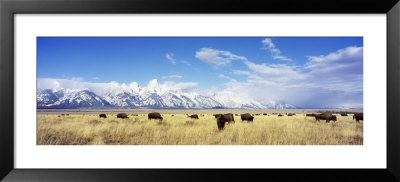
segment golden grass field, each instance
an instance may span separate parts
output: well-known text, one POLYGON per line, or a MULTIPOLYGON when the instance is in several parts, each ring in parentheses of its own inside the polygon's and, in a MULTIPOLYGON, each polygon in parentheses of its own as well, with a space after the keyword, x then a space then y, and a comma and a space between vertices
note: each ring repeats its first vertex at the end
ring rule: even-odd
MULTIPOLYGON (((212 114, 219 113, 266 113, 262 111, 233 110, 235 111, 217 110, 201 111, 195 110, 167 111, 155 111, 160 112, 164 119, 161 123, 159 120, 148 120, 146 112, 123 112, 129 114, 129 119, 121 119, 116 117, 117 112, 66 112, 70 116, 61 116, 61 112, 39 112, 37 115, 37 144, 40 145, 363 145, 363 120, 358 123, 353 119, 353 115, 345 116, 336 115, 338 120, 334 122, 327 123, 323 120, 318 122, 312 117, 306 117, 304 111, 296 111, 296 116, 287 116, 279 117, 272 114, 255 116, 253 123, 242 122, 239 116, 235 116, 235 124, 226 124, 224 131, 219 131, 217 127, 216 120, 212 114), (199 114, 199 119, 190 119, 185 114, 199 114), (99 113, 106 113, 108 118, 99 118, 99 113), (133 113, 140 115, 132 116, 133 113)), ((267 113, 278 112, 279 113, 289 113, 289 111, 282 110, 280 111, 268 111, 267 113)), ((306 113, 313 113, 309 111, 306 113)))

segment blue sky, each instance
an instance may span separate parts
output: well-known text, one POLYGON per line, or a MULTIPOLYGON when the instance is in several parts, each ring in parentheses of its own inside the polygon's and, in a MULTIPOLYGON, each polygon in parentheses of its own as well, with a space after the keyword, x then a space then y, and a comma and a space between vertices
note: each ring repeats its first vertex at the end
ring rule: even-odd
POLYGON ((307 93, 311 88, 316 96, 327 97, 334 95, 341 95, 357 97, 352 103, 362 105, 363 37, 37 37, 37 74, 39 79, 44 78, 77 80, 85 82, 107 83, 113 81, 120 83, 127 83, 136 82, 141 86, 146 86, 150 80, 157 79, 160 83, 170 81, 179 83, 195 82, 198 89, 210 89, 240 91, 235 90, 238 84, 244 88, 248 86, 260 91, 269 90, 267 94, 279 99, 291 97, 282 96, 282 89, 294 90, 299 89, 307 93), (320 87, 319 91, 315 87, 320 87))

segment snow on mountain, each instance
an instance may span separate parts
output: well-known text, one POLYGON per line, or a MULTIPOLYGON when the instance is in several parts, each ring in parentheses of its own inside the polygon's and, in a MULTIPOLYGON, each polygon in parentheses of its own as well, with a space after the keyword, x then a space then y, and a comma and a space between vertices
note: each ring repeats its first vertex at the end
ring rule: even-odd
POLYGON ((40 108, 96 108, 111 107, 110 103, 105 100, 94 93, 88 90, 64 89, 56 91, 53 91, 49 89, 44 89, 46 90, 38 91, 37 96, 37 107, 40 108))
POLYGON ((106 84, 103 88, 91 90, 87 88, 83 89, 43 89, 37 91, 37 108, 69 108, 73 109, 80 108, 142 108, 165 109, 200 109, 223 108, 248 109, 280 109, 295 108, 294 106, 281 102, 260 103, 252 99, 241 97, 234 93, 228 92, 221 93, 217 92, 211 95, 197 93, 196 90, 187 90, 179 88, 167 88, 159 85, 155 78, 145 87, 139 87, 137 83, 133 82, 128 85, 124 84, 120 85, 117 83, 106 84))

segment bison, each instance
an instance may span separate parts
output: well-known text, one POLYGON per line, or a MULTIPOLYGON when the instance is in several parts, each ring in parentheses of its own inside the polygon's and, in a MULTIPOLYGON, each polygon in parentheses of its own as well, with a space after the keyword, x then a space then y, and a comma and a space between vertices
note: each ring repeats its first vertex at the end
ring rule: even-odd
POLYGON ((163 120, 163 118, 160 113, 154 112, 153 113, 149 113, 148 116, 148 118, 149 120, 154 119, 158 119, 163 120))
POLYGON ((337 121, 337 120, 336 116, 335 116, 330 113, 324 113, 322 114, 317 114, 314 116, 317 121, 324 120, 326 120, 326 123, 328 123, 331 121, 329 120, 337 121))
POLYGON ((226 121, 223 120, 223 117, 220 117, 223 115, 221 115, 217 118, 217 122, 218 130, 220 130, 220 131, 224 129, 225 123, 226 121))
POLYGON ((340 113, 341 116, 348 116, 347 113, 340 113))
POLYGON ((288 116, 293 116, 294 114, 293 113, 289 113, 288 116))
POLYGON ((106 114, 99 114, 99 117, 102 118, 107 118, 106 114))
POLYGON ((199 119, 198 115, 197 114, 193 114, 189 116, 187 116, 193 119, 199 119))
POLYGON ((223 117, 225 121, 227 121, 229 123, 233 122, 234 124, 235 120, 234 122, 234 117, 232 113, 227 113, 229 114, 224 114, 219 117, 223 117))
POLYGON ((263 115, 269 115, 267 113, 263 113, 263 115))
POLYGON ((125 113, 118 113, 117 116, 117 118, 122 118, 123 119, 128 118, 128 115, 125 113))
POLYGON ((353 121, 355 118, 356 122, 360 122, 358 121, 363 120, 363 113, 355 113, 353 116, 353 121))
POLYGON ((306 114, 306 117, 315 117, 316 114, 306 114))
POLYGON ((214 114, 214 115, 217 119, 217 123, 219 131, 220 130, 224 129, 225 124, 226 122, 230 123, 233 122, 234 124, 235 120, 234 122, 234 117, 232 113, 227 113, 229 114, 214 114))
POLYGON ((245 120, 247 120, 249 122, 253 122, 254 117, 249 114, 250 113, 244 113, 246 114, 241 114, 241 118, 242 122, 245 120))
POLYGON ((282 117, 283 115, 282 114, 278 114, 278 117, 282 117))

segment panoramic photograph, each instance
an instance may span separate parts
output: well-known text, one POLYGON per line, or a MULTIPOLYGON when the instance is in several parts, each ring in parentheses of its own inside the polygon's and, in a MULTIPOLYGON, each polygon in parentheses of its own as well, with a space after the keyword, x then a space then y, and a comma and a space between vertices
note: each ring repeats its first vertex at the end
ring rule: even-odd
POLYGON ((363 145, 363 37, 37 37, 37 98, 36 145, 363 145))

